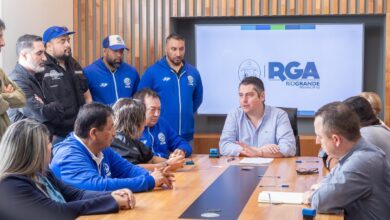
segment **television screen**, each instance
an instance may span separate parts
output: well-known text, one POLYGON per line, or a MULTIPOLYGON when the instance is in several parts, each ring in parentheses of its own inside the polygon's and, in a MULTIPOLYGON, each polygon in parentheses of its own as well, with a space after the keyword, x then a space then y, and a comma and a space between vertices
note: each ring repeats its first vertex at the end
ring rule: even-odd
POLYGON ((362 91, 363 84, 364 24, 244 24, 238 25, 230 24, 209 25, 195 25, 196 65, 201 74, 204 90, 203 102, 198 110, 199 114, 215 115, 226 114, 239 106, 238 87, 240 81, 247 76, 257 76, 263 80, 265 87, 266 104, 278 107, 293 107, 298 109, 298 116, 312 116, 322 105, 334 101, 341 101, 362 91))

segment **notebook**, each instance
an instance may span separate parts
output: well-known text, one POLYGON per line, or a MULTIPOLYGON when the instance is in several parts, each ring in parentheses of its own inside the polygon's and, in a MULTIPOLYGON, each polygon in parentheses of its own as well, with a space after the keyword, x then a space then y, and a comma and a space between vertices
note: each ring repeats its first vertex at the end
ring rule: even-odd
POLYGON ((257 157, 259 158, 244 158, 238 163, 243 164, 268 164, 272 162, 273 160, 273 158, 263 158, 257 157))
POLYGON ((291 192, 283 192, 267 191, 263 191, 259 194, 258 198, 258 202, 265 203, 277 203, 296 204, 302 204, 303 202, 303 193, 291 192))

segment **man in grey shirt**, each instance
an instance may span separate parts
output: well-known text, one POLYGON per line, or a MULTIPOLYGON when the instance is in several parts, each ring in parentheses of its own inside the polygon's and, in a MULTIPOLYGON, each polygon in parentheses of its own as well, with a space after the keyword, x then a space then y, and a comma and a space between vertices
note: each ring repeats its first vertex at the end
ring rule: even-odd
POLYGON ((312 185, 311 190, 305 193, 305 202, 308 203, 320 213, 336 213, 343 210, 345 215, 346 219, 390 219, 390 204, 388 200, 390 197, 390 168, 383 151, 377 147, 367 142, 361 137, 359 129, 359 118, 345 103, 333 102, 322 107, 316 112, 314 124, 317 141, 328 155, 336 158, 340 161, 333 170, 318 184, 312 185))
POLYGON ((226 119, 219 143, 221 155, 256 157, 283 157, 294 156, 296 152, 296 144, 295 139, 287 113, 280 109, 265 105, 265 95, 263 82, 258 77, 247 77, 241 81, 239 87, 240 107, 229 113, 226 119))

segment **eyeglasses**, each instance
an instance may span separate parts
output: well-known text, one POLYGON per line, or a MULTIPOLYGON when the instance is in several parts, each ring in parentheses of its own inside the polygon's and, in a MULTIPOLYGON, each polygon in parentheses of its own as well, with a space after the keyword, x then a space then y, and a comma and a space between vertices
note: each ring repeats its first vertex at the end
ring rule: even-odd
POLYGON ((308 169, 304 168, 300 168, 296 170, 297 174, 300 175, 305 175, 318 174, 319 172, 318 168, 314 168, 308 169))

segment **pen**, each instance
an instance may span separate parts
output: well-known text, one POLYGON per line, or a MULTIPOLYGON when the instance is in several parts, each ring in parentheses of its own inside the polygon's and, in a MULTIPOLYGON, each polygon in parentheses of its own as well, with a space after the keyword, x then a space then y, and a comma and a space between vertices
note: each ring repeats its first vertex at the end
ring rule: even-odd
POLYGON ((287 184, 282 184, 280 185, 261 185, 258 187, 278 187, 287 188, 290 186, 287 184))
POLYGON ((317 160, 297 160, 296 163, 319 163, 319 161, 317 160))
POLYGON ((258 175, 258 177, 263 177, 276 178, 281 178, 281 176, 277 176, 265 175, 258 175))

